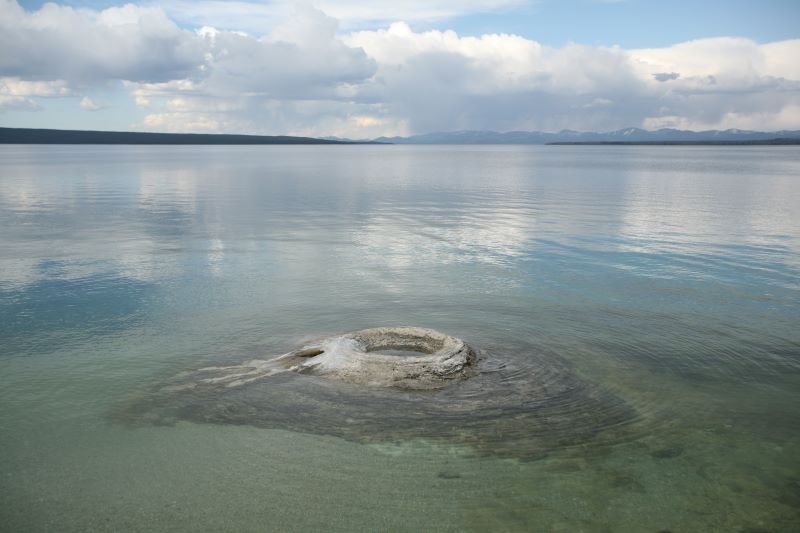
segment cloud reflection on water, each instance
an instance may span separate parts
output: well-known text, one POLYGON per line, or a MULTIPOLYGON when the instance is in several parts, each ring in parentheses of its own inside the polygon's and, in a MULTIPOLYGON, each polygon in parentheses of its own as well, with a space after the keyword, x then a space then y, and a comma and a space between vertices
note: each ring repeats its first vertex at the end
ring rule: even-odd
POLYGON ((5 147, 5 172, 0 180, 2 291, 17 291, 55 276, 40 265, 56 260, 59 280, 83 280, 100 275, 191 291, 201 277, 209 292, 219 282, 260 284, 279 302, 301 286, 337 297, 354 289, 405 296, 420 290, 420 283, 449 284, 447 273, 457 269, 475 292, 571 285, 589 272, 600 279, 619 269, 639 278, 685 280, 718 277, 728 283, 762 284, 766 281, 790 287, 798 268, 800 226, 792 207, 800 204, 796 179, 800 166, 796 152, 780 149, 666 148, 468 147, 81 147, 55 148, 5 147))

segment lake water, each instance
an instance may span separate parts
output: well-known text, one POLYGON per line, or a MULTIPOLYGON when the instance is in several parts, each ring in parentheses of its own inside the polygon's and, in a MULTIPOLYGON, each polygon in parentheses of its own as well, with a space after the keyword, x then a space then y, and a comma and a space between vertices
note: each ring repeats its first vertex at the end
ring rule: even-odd
POLYGON ((0 531, 381 531, 609 531, 618 532, 797 531, 800 523, 800 150, 793 147, 343 146, 185 147, 1 146, 0 162, 0 531), (422 325, 462 338, 481 351, 480 375, 440 392, 417 393, 353 386, 296 374, 265 379, 236 391, 163 394, 161 386, 184 372, 284 353, 315 337, 386 325, 422 325))

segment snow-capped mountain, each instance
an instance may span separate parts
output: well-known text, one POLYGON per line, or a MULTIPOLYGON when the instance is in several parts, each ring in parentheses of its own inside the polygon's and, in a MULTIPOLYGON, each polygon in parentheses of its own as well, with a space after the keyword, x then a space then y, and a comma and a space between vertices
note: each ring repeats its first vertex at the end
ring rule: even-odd
POLYGON ((373 141, 400 144, 543 144, 557 142, 654 142, 731 141, 765 141, 775 139, 800 139, 800 131, 796 130, 792 131, 786 130, 767 132, 751 131, 736 129, 695 131, 672 129, 668 128, 651 131, 638 128, 627 128, 606 132, 580 132, 572 130, 563 130, 558 133, 530 131, 497 132, 491 131, 463 131, 430 133, 405 137, 380 137, 373 141))

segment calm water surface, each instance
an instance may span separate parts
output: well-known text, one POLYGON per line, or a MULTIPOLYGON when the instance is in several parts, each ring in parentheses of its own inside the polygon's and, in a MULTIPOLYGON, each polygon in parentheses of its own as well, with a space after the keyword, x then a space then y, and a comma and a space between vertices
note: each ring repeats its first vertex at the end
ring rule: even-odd
POLYGON ((249 531, 319 529, 345 531, 791 531, 800 530, 800 150, 794 147, 606 147, 470 146, 168 147, 2 146, 0 158, 0 531, 249 531), (174 397, 153 392, 178 373, 287 352, 312 337, 383 325, 419 325, 461 337, 485 352, 480 377, 438 394, 361 390, 299 375, 264 381, 234 395, 221 391, 174 397))

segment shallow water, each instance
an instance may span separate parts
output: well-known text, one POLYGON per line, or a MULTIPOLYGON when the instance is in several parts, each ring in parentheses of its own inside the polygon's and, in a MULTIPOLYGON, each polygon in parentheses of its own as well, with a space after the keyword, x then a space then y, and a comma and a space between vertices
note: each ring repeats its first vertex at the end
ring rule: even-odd
POLYGON ((800 528, 800 196, 800 151, 792 147, 558 147, 524 146, 118 147, 2 146, 0 155, 0 529, 10 531, 263 530, 746 531, 791 531, 800 528), (156 391, 180 373, 284 353, 314 338, 381 325, 419 325, 463 338, 483 353, 480 376, 435 394, 362 389, 305 376, 275 376, 236 392, 210 389, 187 395, 160 395, 156 391))

